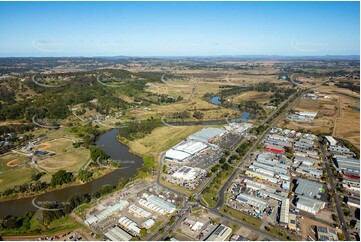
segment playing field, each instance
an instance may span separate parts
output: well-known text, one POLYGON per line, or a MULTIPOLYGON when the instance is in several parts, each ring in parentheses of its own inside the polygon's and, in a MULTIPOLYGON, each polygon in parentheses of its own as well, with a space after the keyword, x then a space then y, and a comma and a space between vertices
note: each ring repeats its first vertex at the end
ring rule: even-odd
POLYGON ((19 185, 30 182, 31 181, 31 177, 33 170, 27 165, 18 169, 0 174, 0 191, 3 191, 9 188, 13 188, 14 186, 19 185))
POLYGON ((14 168, 28 161, 28 158, 25 156, 19 154, 13 153, 6 153, 8 154, 1 155, 0 158, 0 171, 6 171, 10 169, 14 168))

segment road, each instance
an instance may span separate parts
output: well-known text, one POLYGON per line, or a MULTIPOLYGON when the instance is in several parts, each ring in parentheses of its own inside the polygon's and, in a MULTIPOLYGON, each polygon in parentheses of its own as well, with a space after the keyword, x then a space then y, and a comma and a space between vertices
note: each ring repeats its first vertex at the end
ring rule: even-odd
POLYGON ((339 198, 336 192, 333 179, 333 174, 330 167, 329 160, 327 157, 326 153, 325 148, 322 143, 319 142, 320 147, 323 158, 323 162, 325 163, 326 171, 329 179, 329 183, 332 193, 334 199, 338 217, 341 223, 341 227, 344 235, 345 235, 347 241, 351 241, 351 238, 349 233, 345 225, 346 225, 346 223, 342 210, 341 204, 339 200, 339 198))
MULTIPOLYGON (((250 155, 260 143, 268 134, 272 127, 271 125, 270 127, 266 129, 263 134, 259 137, 255 144, 248 151, 232 174, 227 181, 220 190, 218 194, 219 200, 216 206, 216 209, 218 209, 223 205, 224 201, 224 193, 226 190, 230 185, 230 184, 238 173, 238 171, 242 164, 248 159, 250 155)), ((273 123, 273 125, 277 124, 278 122, 284 118, 288 111, 294 107, 302 97, 302 95, 300 95, 300 96, 296 98, 292 104, 285 110, 283 114, 276 119, 273 123)), ((283 108, 289 101, 288 101, 281 107, 283 108)))

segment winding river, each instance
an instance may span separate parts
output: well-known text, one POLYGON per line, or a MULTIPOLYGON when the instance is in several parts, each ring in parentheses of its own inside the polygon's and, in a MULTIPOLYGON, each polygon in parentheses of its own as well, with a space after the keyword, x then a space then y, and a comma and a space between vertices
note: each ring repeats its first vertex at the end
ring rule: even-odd
MULTIPOLYGON (((122 164, 123 169, 117 169, 110 173, 104 176, 87 183, 81 185, 73 186, 45 193, 37 196, 36 201, 53 202, 53 201, 64 202, 74 194, 83 194, 87 193, 92 194, 98 191, 105 184, 117 185, 120 177, 129 178, 133 177, 136 173, 137 168, 141 167, 143 162, 141 157, 129 152, 129 148, 126 146, 118 142, 116 138, 117 133, 117 129, 113 129, 99 137, 96 143, 102 149, 114 160, 121 160, 127 164, 122 164)), ((33 204, 34 197, 25 198, 1 202, 0 203, 0 218, 9 215, 20 216, 29 211, 36 211, 37 209, 33 204)))

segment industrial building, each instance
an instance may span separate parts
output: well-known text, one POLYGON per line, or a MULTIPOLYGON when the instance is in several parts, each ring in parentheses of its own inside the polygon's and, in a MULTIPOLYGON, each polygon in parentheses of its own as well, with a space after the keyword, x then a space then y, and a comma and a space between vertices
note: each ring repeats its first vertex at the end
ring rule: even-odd
POLYGON ((196 180, 199 176, 205 176, 207 172, 206 171, 206 170, 194 167, 183 166, 174 173, 172 174, 172 178, 176 179, 180 181, 192 181, 196 180))
POLYGON ((140 199, 138 203, 144 207, 148 208, 149 210, 154 211, 161 215, 165 215, 166 213, 167 212, 158 206, 143 199, 140 199))
POLYGON ((274 145, 266 144, 265 149, 266 150, 276 153, 284 153, 285 151, 283 147, 274 145))
POLYGON ((258 209, 261 213, 262 212, 270 205, 268 203, 258 198, 245 194, 240 193, 236 198, 237 201, 241 203, 247 204, 253 207, 258 209))
POLYGON ((232 229, 222 224, 220 224, 206 239, 205 241, 226 241, 227 238, 231 235, 232 231, 232 229))
POLYGON ((296 183, 297 185, 295 192, 298 195, 306 196, 310 198, 319 197, 319 193, 323 191, 323 185, 319 183, 303 179, 299 178, 296 183))
POLYGON ((120 225, 127 230, 136 235, 139 235, 140 233, 140 229, 137 224, 133 221, 126 217, 121 217, 118 221, 119 225, 120 225))
POLYGON ((336 155, 335 154, 334 159, 335 163, 338 168, 342 170, 352 170, 357 172, 358 171, 359 173, 360 167, 360 160, 358 159, 352 158, 348 158, 344 156, 336 155))
POLYGON ((129 241, 134 237, 122 229, 117 226, 113 228, 106 233, 104 234, 109 240, 114 241, 129 241))
POLYGON ((329 146, 329 152, 334 155, 342 155, 350 157, 353 157, 355 154, 348 149, 347 147, 341 146, 329 146))
POLYGON ((337 144, 337 140, 336 140, 331 136, 325 136, 325 138, 330 146, 335 146, 337 144))
POLYGON ((329 228, 321 226, 316 226, 316 232, 318 241, 337 241, 339 240, 337 234, 336 230, 334 229, 329 228))
POLYGON ((86 219, 84 222, 88 226, 93 224, 104 220, 114 214, 122 210, 129 205, 129 202, 125 200, 120 200, 119 202, 110 206, 109 206, 98 214, 96 215, 94 215, 86 219))
POLYGON ((175 211, 176 207, 175 205, 159 197, 152 195, 151 195, 146 198, 148 202, 149 202, 156 205, 164 210, 168 213, 173 213, 175 211))
POLYGON ((314 177, 319 179, 322 175, 323 171, 314 167, 308 166, 309 165, 305 165, 301 164, 296 170, 296 172, 310 177, 314 177))
POLYGON ((227 132, 223 129, 215 128, 205 128, 200 131, 193 134, 188 137, 188 140, 193 140, 202 142, 206 143, 210 143, 214 141, 213 140, 224 135, 227 132))
POLYGON ((151 216, 152 214, 149 212, 139 207, 134 204, 130 205, 132 206, 129 206, 128 210, 137 217, 142 218, 147 218, 151 216))
POLYGON ((201 142, 191 140, 189 141, 183 141, 178 144, 167 151, 165 155, 165 159, 177 161, 181 162, 194 155, 200 152, 208 147, 206 144, 201 142))
POLYGON ((255 172, 249 169, 248 168, 245 172, 245 174, 250 175, 248 176, 259 178, 273 183, 277 183, 278 179, 273 177, 267 176, 266 175, 256 172, 255 172))
POLYGON ((290 203, 288 198, 284 198, 282 201, 282 203, 281 208, 279 221, 280 225, 288 226, 289 222, 289 211, 290 203))
POLYGON ((301 156, 297 155, 295 155, 294 160, 295 163, 302 163, 304 165, 313 166, 318 160, 308 157, 301 156))
POLYGON ((318 212, 325 207, 325 202, 308 197, 300 195, 299 194, 296 198, 296 207, 301 210, 311 213, 315 215, 318 212))
POLYGON ((147 229, 148 229, 155 225, 155 221, 153 219, 149 219, 145 221, 142 223, 142 225, 143 227, 147 229))

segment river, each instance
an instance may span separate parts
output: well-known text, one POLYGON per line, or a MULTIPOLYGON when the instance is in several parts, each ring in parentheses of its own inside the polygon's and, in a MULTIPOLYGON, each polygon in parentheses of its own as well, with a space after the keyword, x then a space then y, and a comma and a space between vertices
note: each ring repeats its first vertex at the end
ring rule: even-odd
MULTIPOLYGON (((117 185, 120 177, 129 178, 133 177, 136 173, 137 168, 141 167, 143 162, 142 158, 130 152, 128 147, 118 142, 116 138, 117 133, 117 129, 112 129, 99 137, 96 143, 102 149, 114 160, 123 162, 120 169, 118 169, 102 177, 81 185, 73 186, 45 193, 36 197, 36 201, 52 202, 54 201, 59 202, 63 202, 75 194, 83 194, 87 193, 92 194, 99 190, 105 184, 117 185)), ((36 211, 37 209, 32 202, 34 197, 25 198, 1 202, 0 203, 0 217, 3 217, 7 215, 20 216, 29 211, 36 211)))

